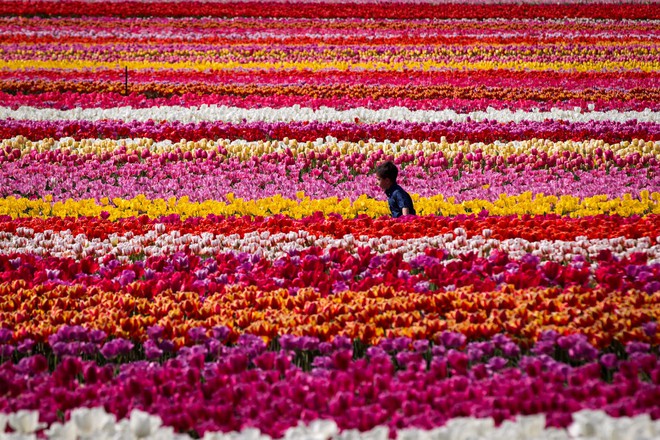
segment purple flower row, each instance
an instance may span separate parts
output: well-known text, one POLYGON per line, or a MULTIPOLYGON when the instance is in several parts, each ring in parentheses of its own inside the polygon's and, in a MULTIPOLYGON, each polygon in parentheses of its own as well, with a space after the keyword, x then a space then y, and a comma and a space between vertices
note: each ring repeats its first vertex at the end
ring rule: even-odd
MULTIPOLYGON (((188 330, 188 337, 193 345, 176 349, 174 343, 165 336, 165 328, 153 325, 147 329, 147 340, 137 345, 132 341, 121 338, 108 339, 104 331, 78 326, 62 325, 48 340, 48 344, 37 347, 34 341, 24 340, 18 344, 15 359, 41 352, 59 357, 74 356, 100 359, 99 354, 107 361, 122 363, 137 359, 158 360, 175 353, 204 352, 206 360, 219 360, 241 349, 251 359, 265 352, 267 348, 305 355, 298 360, 298 367, 327 367, 332 364, 332 355, 339 350, 357 349, 357 354, 371 356, 375 353, 387 353, 400 364, 405 366, 410 353, 423 354, 428 361, 432 357, 452 355, 455 360, 461 359, 469 364, 486 363, 497 370, 517 363, 526 348, 518 345, 505 334, 495 335, 491 340, 467 342, 465 335, 456 332, 444 331, 433 340, 415 340, 406 337, 384 338, 375 346, 366 346, 358 341, 354 342, 343 336, 334 337, 330 342, 321 342, 318 338, 307 336, 282 335, 268 346, 261 338, 248 334, 241 334, 236 341, 231 330, 224 326, 207 329, 203 327, 194 327, 188 330)), ((577 364, 601 360, 606 368, 616 368, 620 360, 615 353, 601 352, 591 344, 585 336, 577 333, 563 336, 554 331, 544 331, 529 352, 535 355, 544 355, 569 363, 577 364)), ((0 357, 10 359, 14 353, 13 331, 0 327, 0 357)), ((657 354, 657 348, 643 342, 633 341, 625 345, 625 355, 632 357, 642 354, 657 354)), ((643 332, 652 340, 658 332, 658 322, 648 321, 642 325, 643 332)), ((623 348, 618 355, 624 356, 623 348)))
MULTIPOLYGON (((243 335, 233 347, 219 342, 223 335, 197 331, 204 343, 180 350, 176 356, 161 362, 138 361, 124 364, 104 365, 74 356, 66 356, 50 371, 47 357, 36 355, 0 365, 0 412, 8 413, 23 409, 39 410, 43 422, 52 423, 61 415, 79 407, 103 407, 121 419, 137 407, 163 418, 164 423, 182 432, 231 431, 252 425, 273 436, 281 436, 287 428, 318 419, 334 419, 341 429, 368 430, 378 425, 386 425, 395 431, 407 427, 429 429, 439 426, 456 417, 492 417, 499 422, 519 414, 546 414, 549 426, 567 426, 571 421, 571 414, 582 409, 602 409, 612 416, 631 416, 648 413, 654 419, 660 418, 660 368, 657 351, 641 344, 629 344, 627 358, 620 358, 613 354, 596 352, 581 335, 563 336, 547 332, 528 355, 521 355, 519 347, 506 337, 498 336, 489 341, 471 343, 459 350, 466 343, 460 334, 445 333, 434 347, 402 338, 387 340, 366 350, 364 358, 355 353, 350 339, 337 338, 331 343, 320 343, 312 338, 282 337, 280 351, 269 351, 260 338, 243 335), (310 372, 298 367, 296 359, 305 348, 317 350, 310 372), (565 363, 544 353, 563 349, 575 363, 565 363)), ((154 328, 149 341, 157 342, 161 337, 154 328)))

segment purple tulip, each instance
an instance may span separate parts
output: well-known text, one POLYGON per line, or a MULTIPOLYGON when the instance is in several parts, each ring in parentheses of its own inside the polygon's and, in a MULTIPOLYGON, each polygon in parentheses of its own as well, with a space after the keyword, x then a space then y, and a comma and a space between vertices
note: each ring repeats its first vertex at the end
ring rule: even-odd
POLYGON ((22 340, 18 345, 17 350, 21 353, 26 354, 31 353, 34 348, 36 344, 36 343, 33 339, 27 338, 29 339, 22 340))
POLYGON ((299 345, 299 338, 293 335, 284 334, 279 337, 279 343, 282 350, 289 350, 294 351, 300 349, 299 345))
POLYGON ((656 334, 658 329, 658 323, 654 321, 650 321, 642 325, 643 330, 646 335, 650 337, 655 337, 656 334))
POLYGON ((459 348, 463 346, 466 342, 466 338, 463 334, 454 332, 444 331, 440 336, 440 342, 447 348, 459 348))
POLYGON ((604 367, 608 369, 615 369, 618 363, 618 358, 615 354, 611 353, 606 353, 608 354, 603 354, 600 358, 600 362, 604 367))
POLYGON ((339 351, 342 350, 352 350, 353 346, 353 345, 352 341, 348 338, 344 336, 338 336, 333 339, 332 344, 335 349, 339 351))
POLYGON ((163 338, 164 336, 164 328, 160 326, 151 326, 147 328, 147 334, 150 339, 154 340, 158 340, 163 338))
POLYGON ((163 354, 163 350, 160 349, 153 340, 149 339, 144 344, 144 350, 145 356, 148 360, 152 360, 160 358, 163 354))
POLYGON ((127 270, 122 271, 122 272, 119 278, 119 282, 121 286, 126 286, 131 283, 135 280, 136 276, 135 272, 127 269, 127 270))
POLYGON ((649 344, 641 342, 635 341, 631 341, 633 342, 629 342, 626 346, 626 352, 629 356, 630 355, 634 353, 648 353, 651 347, 649 344))
POLYGON ((16 348, 12 345, 6 344, 0 344, 0 358, 7 358, 11 356, 14 352, 16 348))
POLYGON ((205 343, 208 338, 207 334, 206 333, 206 329, 203 327, 195 327, 188 330, 188 335, 194 343, 205 343))
POLYGON ((106 342, 101 349, 101 354, 107 359, 111 360, 116 358, 116 357, 128 354, 133 348, 133 343, 125 339, 122 338, 118 338, 113 340, 106 342))
POLYGON ((212 330, 212 334, 215 339, 221 342, 225 341, 229 336, 231 332, 231 331, 228 327, 224 326, 219 326, 221 327, 214 327, 212 330))
POLYGON ((325 356, 331 354, 334 350, 334 348, 332 344, 328 342, 323 342, 319 344, 318 349, 321 354, 325 356))
POLYGON ((93 343, 96 344, 100 344, 106 340, 107 336, 105 332, 101 330, 95 329, 94 330, 90 330, 88 334, 88 340, 93 343))
POLYGON ((13 336, 13 332, 9 329, 4 328, 0 328, 0 343, 8 343, 12 341, 13 336))

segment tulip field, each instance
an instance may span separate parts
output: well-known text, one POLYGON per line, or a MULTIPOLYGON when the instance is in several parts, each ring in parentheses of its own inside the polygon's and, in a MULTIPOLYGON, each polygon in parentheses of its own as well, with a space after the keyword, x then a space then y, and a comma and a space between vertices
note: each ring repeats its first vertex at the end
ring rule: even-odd
POLYGON ((9 0, 0 2, 0 439, 411 440, 551 439, 660 440, 660 7, 653 1, 375 0, 9 0), (411 194, 416 214, 392 218, 386 195, 376 181, 375 167, 389 160, 399 167, 398 183, 411 194))

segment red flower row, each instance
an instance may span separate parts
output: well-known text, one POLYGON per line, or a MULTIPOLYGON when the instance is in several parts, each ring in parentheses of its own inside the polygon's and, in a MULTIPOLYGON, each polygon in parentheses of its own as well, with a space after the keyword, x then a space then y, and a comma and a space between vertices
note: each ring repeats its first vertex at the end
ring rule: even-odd
POLYGON ((352 219, 344 219, 336 214, 325 217, 320 215, 297 219, 281 216, 263 218, 210 216, 203 218, 189 218, 183 221, 176 215, 151 220, 146 216, 120 219, 113 221, 93 217, 69 218, 28 218, 12 219, 6 216, 0 217, 0 230, 16 234, 19 228, 29 228, 36 232, 70 230, 73 235, 83 234, 90 238, 106 239, 110 234, 143 234, 153 229, 156 223, 164 223, 166 232, 177 230, 184 234, 200 234, 205 232, 220 235, 244 234, 252 232, 286 233, 304 230, 313 235, 340 238, 346 235, 377 237, 389 235, 400 240, 453 233, 456 228, 464 228, 468 237, 482 234, 485 229, 491 230, 491 237, 497 239, 521 238, 529 241, 550 240, 572 241, 581 236, 593 239, 621 237, 638 238, 646 237, 655 239, 660 226, 660 215, 622 217, 615 215, 600 215, 592 217, 572 218, 552 215, 540 216, 496 216, 480 217, 475 215, 450 217, 430 216, 410 218, 404 222, 386 217, 375 219, 364 216, 352 219))
POLYGON ((474 4, 467 6, 459 3, 443 4, 405 4, 380 2, 357 4, 353 3, 325 4, 320 3, 248 2, 223 3, 190 1, 178 2, 163 1, 159 2, 124 1, 110 2, 97 2, 90 8, 88 3, 83 1, 24 1, 0 2, 0 15, 9 16, 22 15, 27 16, 42 15, 79 16, 83 10, 86 16, 155 17, 185 17, 189 16, 234 17, 345 18, 349 17, 398 19, 451 18, 481 19, 492 18, 538 18, 547 19, 571 17, 578 18, 617 19, 660 19, 660 8, 652 4, 600 4, 596 3, 584 4, 474 4))
POLYGON ((634 123, 628 122, 624 123, 604 121, 576 122, 547 120, 542 122, 498 123, 494 121, 468 122, 454 123, 450 121, 427 123, 401 122, 384 122, 372 124, 306 121, 298 122, 251 122, 240 124, 221 122, 206 122, 183 124, 177 121, 169 123, 140 122, 100 121, 53 121, 1 120, 0 125, 0 138, 10 138, 21 135, 31 140, 50 138, 72 137, 76 139, 91 138, 132 138, 147 137, 156 141, 185 139, 194 141, 204 139, 244 139, 250 141, 287 138, 305 142, 323 138, 330 134, 339 139, 353 142, 373 138, 379 141, 390 139, 413 139, 440 142, 444 137, 449 143, 468 139, 472 142, 488 143, 505 140, 547 139, 553 141, 597 139, 612 143, 633 139, 652 141, 660 140, 660 124, 643 122, 634 123))
POLYGON ((78 261, 69 258, 39 257, 29 254, 0 255, 0 283, 16 283, 13 288, 33 288, 37 286, 72 285, 95 286, 108 291, 116 291, 128 285, 142 297, 151 298, 166 290, 193 292, 202 295, 225 292, 227 285, 254 286, 266 291, 287 289, 293 292, 305 288, 312 288, 324 297, 343 290, 363 291, 382 284, 401 291, 414 292, 470 286, 476 291, 492 291, 503 285, 512 285, 517 289, 537 287, 598 285, 611 290, 624 291, 634 289, 645 291, 650 295, 660 290, 660 265, 646 266, 647 256, 640 253, 619 260, 614 258, 611 251, 603 250, 597 258, 598 264, 594 269, 582 260, 566 266, 553 262, 540 263, 539 258, 528 256, 519 261, 510 259, 506 253, 494 252, 486 259, 472 253, 450 261, 444 261, 445 251, 438 249, 427 249, 426 253, 409 262, 404 261, 399 254, 377 255, 366 248, 360 248, 355 256, 342 249, 331 249, 326 256, 321 248, 312 247, 299 252, 296 256, 287 255, 275 261, 233 253, 219 253, 211 258, 203 259, 195 255, 180 253, 170 256, 149 257, 143 261, 121 263, 112 256, 105 256, 102 266, 90 256, 78 261))

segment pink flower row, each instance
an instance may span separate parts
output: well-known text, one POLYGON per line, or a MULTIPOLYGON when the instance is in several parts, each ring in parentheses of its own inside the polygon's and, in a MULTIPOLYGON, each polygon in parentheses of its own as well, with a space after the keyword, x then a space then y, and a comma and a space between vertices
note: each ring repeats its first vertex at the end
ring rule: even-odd
MULTIPOLYGON (((312 198, 339 197, 354 200, 362 195, 380 199, 385 198, 371 174, 376 164, 389 158, 383 154, 357 155, 340 158, 331 157, 321 160, 306 158, 294 159, 283 153, 266 155, 242 162, 235 158, 228 158, 201 150, 184 154, 170 153, 146 157, 119 153, 113 157, 107 152, 104 157, 62 154, 54 151, 39 154, 33 152, 16 161, 13 151, 0 169, 0 196, 44 197, 51 194, 55 200, 120 197, 129 199, 143 193, 147 198, 189 197, 191 201, 224 200, 228 191, 243 199, 256 199, 280 195, 294 200, 299 190, 312 198)), ((455 197, 457 201, 476 199, 496 201, 501 193, 516 195, 528 192, 550 195, 571 195, 583 198, 601 194, 614 198, 627 193, 637 197, 642 190, 654 191, 660 188, 660 174, 655 171, 659 163, 654 157, 633 155, 608 159, 585 157, 576 154, 564 156, 549 156, 521 155, 504 158, 469 154, 466 159, 460 152, 459 160, 448 160, 439 154, 429 157, 414 158, 412 154, 395 159, 403 166, 399 181, 409 192, 426 197, 438 195, 439 188, 445 197, 455 197)))

